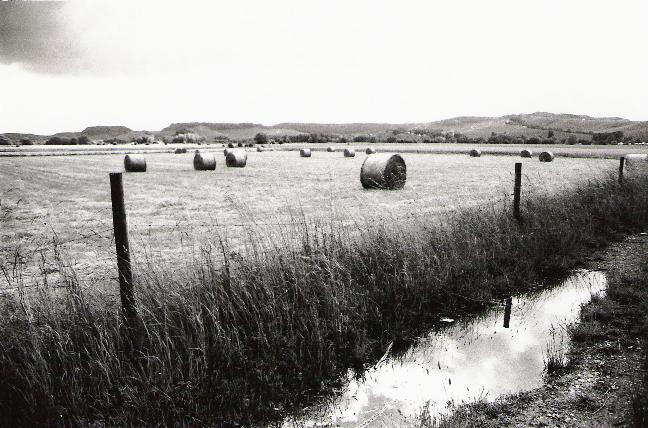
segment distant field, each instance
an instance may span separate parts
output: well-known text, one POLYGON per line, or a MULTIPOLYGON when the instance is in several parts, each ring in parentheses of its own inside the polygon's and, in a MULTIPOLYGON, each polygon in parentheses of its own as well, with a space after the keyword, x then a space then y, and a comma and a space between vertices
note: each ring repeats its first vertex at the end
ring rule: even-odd
MULTIPOLYGON (((394 151, 406 153, 467 153, 473 148, 479 148, 485 154, 511 155, 518 156, 521 149, 526 148, 530 149, 537 154, 544 150, 550 150, 559 156, 603 158, 615 159, 624 154, 631 153, 648 153, 648 145, 623 145, 619 146, 601 145, 527 145, 523 146, 503 144, 485 144, 480 146, 469 144, 434 144, 412 143, 382 144, 378 143, 372 145, 382 151, 394 151)), ((221 144, 198 145, 194 144, 160 144, 140 145, 125 144, 121 145, 92 145, 58 146, 35 145, 18 147, 12 146, 0 146, 0 157, 57 156, 99 154, 103 155, 133 153, 172 153, 177 148, 182 147, 191 150, 197 149, 217 151, 223 149, 221 144)), ((288 143, 284 144, 265 145, 270 149, 276 151, 298 150, 303 147, 309 147, 316 151, 324 151, 328 145, 332 145, 340 149, 347 146, 355 148, 360 154, 371 143, 351 143, 347 145, 336 143, 321 143, 317 144, 301 143, 288 143)))
MULTIPOLYGON (((360 185, 359 174, 365 155, 359 151, 355 158, 343 158, 342 153, 315 152, 312 158, 302 159, 296 151, 250 152, 247 168, 225 168, 221 148, 214 148, 218 161, 216 172, 194 172, 191 154, 151 153, 147 155, 148 169, 146 173, 124 175, 127 208, 134 258, 149 258, 179 265, 202 245, 222 239, 230 241, 232 248, 240 248, 250 230, 269 234, 279 231, 284 240, 295 220, 333 222, 340 227, 369 227, 372 222, 385 220, 403 222, 424 218, 434 218, 453 209, 496 201, 509 204, 512 189, 514 162, 523 161, 523 199, 537 192, 555 193, 584 181, 615 173, 618 163, 612 159, 557 158, 553 163, 541 163, 536 159, 489 155, 474 159, 462 154, 441 155, 410 153, 421 148, 413 145, 398 147, 407 162, 408 180, 402 191, 364 191, 360 185)), ((18 249, 26 261, 55 276, 59 267, 52 265, 52 239, 60 240, 81 280, 92 283, 116 276, 115 269, 108 172, 122 170, 123 155, 0 158, 0 263, 9 264, 18 249)), ((570 149, 572 154, 587 152, 614 156, 615 150, 638 151, 634 148, 567 147, 555 149, 555 153, 570 149)), ((434 146, 446 150, 469 150, 467 146, 434 146)), ((513 153, 520 147, 505 146, 513 153)), ((502 150, 500 146, 483 149, 502 150)))

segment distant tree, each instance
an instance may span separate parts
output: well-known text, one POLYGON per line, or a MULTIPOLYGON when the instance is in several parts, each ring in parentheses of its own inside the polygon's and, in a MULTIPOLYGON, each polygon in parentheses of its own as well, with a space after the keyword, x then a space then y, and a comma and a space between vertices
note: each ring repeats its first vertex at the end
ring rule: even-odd
POLYGON ((3 136, 0 135, 0 145, 12 145, 13 143, 11 139, 9 137, 3 136))
POLYGON ((623 140, 624 136, 623 131, 614 131, 616 132, 598 133, 594 133, 592 136, 592 140, 594 144, 598 144, 602 145, 609 144, 616 144, 616 142, 623 140))
POLYGON ((262 133, 257 133, 254 138, 255 143, 260 144, 264 144, 268 142, 268 138, 266 134, 262 133))
POLYGON ((537 137, 530 137, 527 141, 528 144, 540 144, 541 142, 539 138, 537 137))
POLYGON ((338 143, 345 144, 349 141, 344 137, 341 137, 338 139, 338 143))
POLYGON ((567 139, 567 144, 574 145, 578 143, 578 140, 576 136, 572 135, 570 135, 567 139))
POLYGON ((90 140, 87 136, 83 135, 80 135, 82 136, 78 137, 77 142, 80 145, 86 145, 90 144, 90 140))
POLYGON ((549 130, 547 134, 548 139, 549 138, 553 138, 554 136, 554 132, 553 130, 549 130))
POLYGON ((33 145, 33 143, 31 139, 27 138, 24 138, 20 139, 20 144, 23 145, 33 145))
POLYGON ((62 138, 57 136, 52 136, 54 137, 50 137, 45 143, 47 145, 63 145, 64 143, 63 139, 62 138))
POLYGON ((397 138, 396 137, 392 135, 393 136, 389 136, 386 140, 386 143, 391 143, 389 144, 395 143, 397 142, 397 138))

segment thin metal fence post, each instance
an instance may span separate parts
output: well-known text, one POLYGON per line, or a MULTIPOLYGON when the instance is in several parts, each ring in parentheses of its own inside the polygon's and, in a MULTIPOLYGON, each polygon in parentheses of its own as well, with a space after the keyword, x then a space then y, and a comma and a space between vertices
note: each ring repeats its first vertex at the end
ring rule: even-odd
POLYGON ((625 157, 621 155, 620 159, 618 175, 618 181, 621 185, 622 181, 623 183, 624 173, 625 157))
POLYGON ((520 206, 521 181, 522 163, 515 163, 515 176, 514 189, 513 212, 513 216, 518 222, 521 221, 520 206))

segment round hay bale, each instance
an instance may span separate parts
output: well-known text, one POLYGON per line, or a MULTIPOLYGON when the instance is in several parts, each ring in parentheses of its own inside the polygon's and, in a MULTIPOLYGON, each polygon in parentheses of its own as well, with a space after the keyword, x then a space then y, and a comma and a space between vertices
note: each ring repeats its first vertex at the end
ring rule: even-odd
POLYGON ((481 155, 481 151, 478 149, 471 149, 469 153, 470 156, 473 157, 480 157, 481 155))
POLYGON ((344 157, 355 157, 355 150, 351 148, 345 148, 344 151, 344 157))
POLYGON ((194 153, 196 154, 201 152, 200 151, 199 149, 198 149, 196 149, 194 153))
POLYGON ((539 156, 539 161, 542 162, 551 162, 553 161, 555 157, 553 153, 549 151, 543 151, 545 152, 541 152, 539 156))
POLYGON ((265 150, 265 148, 260 146, 256 148, 256 151, 259 152, 264 152, 265 150))
POLYGON ((406 179, 406 165, 404 159, 398 154, 380 153, 366 158, 361 168, 360 178, 362 186, 366 189, 401 189, 405 185, 406 179))
POLYGON ((236 167, 241 168, 246 166, 247 158, 247 152, 240 150, 232 151, 226 156, 226 167, 236 167))
POLYGON ((533 153, 531 150, 527 149, 522 149, 520 153, 521 157, 526 158, 532 158, 533 154, 533 153))
POLYGON ((174 154, 182 154, 187 153, 187 152, 186 148, 177 148, 174 150, 174 154))
POLYGON ((376 149, 373 147, 367 147, 367 150, 366 148, 365 152, 367 155, 374 154, 376 153, 376 149))
POLYGON ((624 168, 627 170, 636 170, 642 168, 648 167, 648 154, 624 154, 625 162, 624 168))
POLYGON ((300 148, 300 156, 303 157, 311 157, 311 149, 306 148, 302 148, 301 150, 300 148))
POLYGON ((327 146, 327 152, 335 152, 335 148, 333 146, 329 146, 328 148, 327 146))
POLYGON ((193 161, 194 169, 199 171, 216 170, 216 159, 214 155, 209 153, 201 153, 197 152, 199 153, 195 153, 193 161))
POLYGON ((143 155, 136 155, 130 154, 125 156, 124 161, 124 167, 127 172, 145 172, 147 167, 146 160, 143 155))

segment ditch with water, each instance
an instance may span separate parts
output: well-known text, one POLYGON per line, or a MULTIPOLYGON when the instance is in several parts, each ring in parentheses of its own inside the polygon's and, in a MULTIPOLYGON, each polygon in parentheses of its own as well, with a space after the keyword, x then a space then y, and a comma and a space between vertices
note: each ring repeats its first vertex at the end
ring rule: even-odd
POLYGON ((531 390, 542 385, 548 355, 565 355, 569 347, 568 325, 578 320, 581 305, 588 302, 593 295, 603 293, 607 285, 604 272, 579 270, 557 285, 508 299, 479 317, 465 321, 443 319, 449 326, 419 339, 411 348, 394 356, 390 352, 357 380, 350 371, 346 388, 333 400, 305 410, 305 416, 287 418, 283 423, 284 428, 305 427, 411 426, 415 426, 424 411, 434 418, 450 413, 454 406, 482 399, 492 401, 501 396, 531 390))

